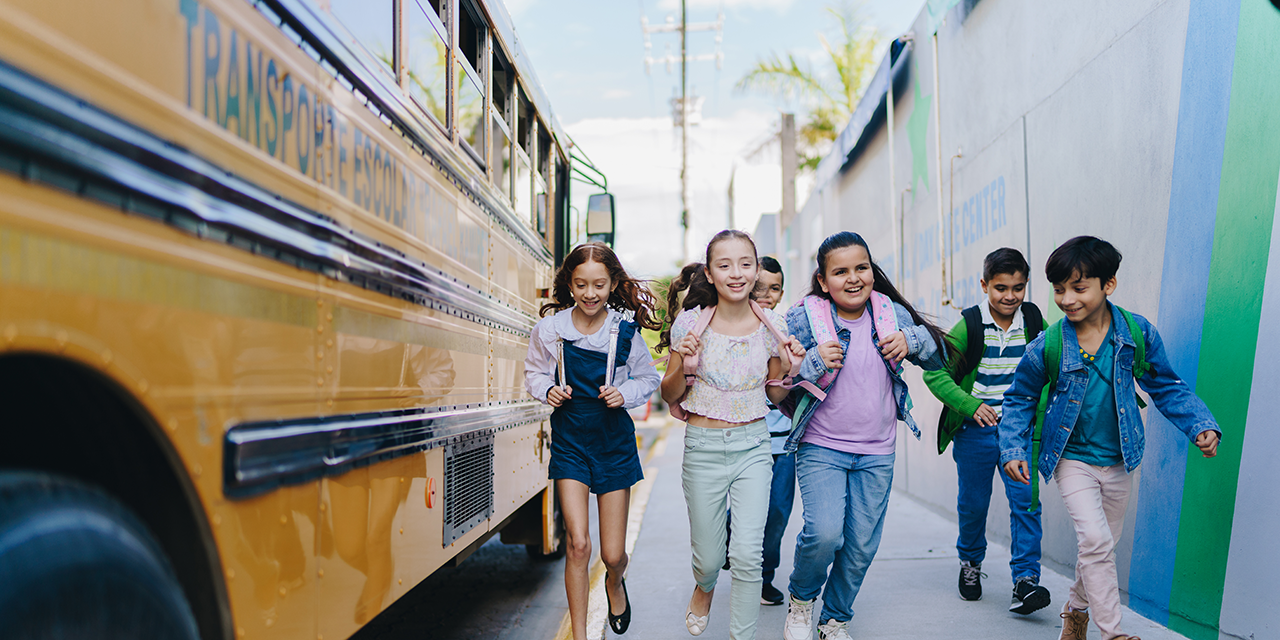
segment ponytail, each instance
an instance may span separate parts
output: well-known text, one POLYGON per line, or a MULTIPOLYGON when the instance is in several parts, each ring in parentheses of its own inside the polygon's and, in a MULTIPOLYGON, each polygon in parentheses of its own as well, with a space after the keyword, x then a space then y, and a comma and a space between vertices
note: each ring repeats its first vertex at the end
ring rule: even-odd
POLYGON ((694 262, 685 266, 667 288, 666 325, 655 348, 656 353, 671 347, 670 337, 671 327, 680 311, 697 307, 714 307, 718 301, 718 293, 706 276, 705 263, 694 262), (687 291, 682 300, 680 293, 687 291))

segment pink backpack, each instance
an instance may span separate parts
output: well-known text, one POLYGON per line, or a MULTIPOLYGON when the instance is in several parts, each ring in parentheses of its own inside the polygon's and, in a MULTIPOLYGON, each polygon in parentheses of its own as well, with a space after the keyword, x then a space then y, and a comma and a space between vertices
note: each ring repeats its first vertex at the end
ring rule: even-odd
MULTIPOLYGON (((788 348, 781 348, 783 356, 787 363, 789 374, 782 380, 768 380, 767 386, 781 386, 789 389, 795 386, 801 386, 820 399, 825 399, 825 392, 811 383, 803 381, 794 385, 791 381, 798 374, 803 358, 795 358, 788 348)), ((687 389, 677 401, 669 405, 669 411, 672 417, 682 421, 688 421, 689 414, 681 405, 695 381, 699 358, 697 354, 684 358, 682 363, 687 389)), ((750 303, 752 310, 759 319, 773 334, 780 345, 786 345, 791 338, 782 334, 768 319, 756 301, 752 300, 750 303)), ((702 310, 690 333, 700 337, 709 325, 717 308, 713 306, 702 310)))
MULTIPOLYGON (((816 346, 838 340, 832 318, 831 303, 828 299, 813 295, 808 295, 802 301, 816 346)), ((868 303, 876 333, 882 339, 899 330, 892 300, 887 296, 879 292, 873 291, 868 303)), ((835 377, 837 371, 829 371, 818 380, 817 385, 823 389, 829 388, 835 377)), ((902 362, 897 362, 894 369, 900 373, 902 369, 902 362)))

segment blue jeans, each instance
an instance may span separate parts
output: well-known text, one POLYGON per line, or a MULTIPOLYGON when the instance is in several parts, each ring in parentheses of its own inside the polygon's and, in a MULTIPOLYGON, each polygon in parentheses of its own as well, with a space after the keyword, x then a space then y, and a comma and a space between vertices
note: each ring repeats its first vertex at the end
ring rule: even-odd
POLYGON ((796 453, 796 470, 802 497, 804 526, 796 545, 794 569, 790 578, 789 593, 799 600, 812 601, 822 592, 824 602, 819 619, 820 623, 833 619, 845 623, 853 617, 852 605, 879 545, 892 482, 895 454, 869 455, 847 453, 803 442, 796 453))
POLYGON ((1003 480, 1006 496, 1010 505, 1011 557, 1010 565, 1012 580, 1030 576, 1039 579, 1042 535, 1041 510, 1027 512, 1031 502, 1031 487, 1011 480, 1001 469, 997 427, 979 427, 973 421, 966 421, 964 427, 955 434, 952 449, 958 476, 957 508, 959 524, 957 551, 961 560, 980 564, 984 559, 987 545, 985 530, 992 491, 992 476, 993 472, 1003 480))
POLYGON ((781 454, 774 457, 772 479, 769 498, 768 514, 764 531, 764 541, 762 579, 765 584, 772 583, 776 570, 780 563, 780 553, 782 538, 790 517, 794 501, 796 481, 795 454, 781 454))

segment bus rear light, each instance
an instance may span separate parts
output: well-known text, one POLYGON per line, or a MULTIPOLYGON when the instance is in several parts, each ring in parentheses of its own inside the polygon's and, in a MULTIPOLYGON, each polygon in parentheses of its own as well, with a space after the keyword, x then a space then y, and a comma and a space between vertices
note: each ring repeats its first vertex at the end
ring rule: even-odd
POLYGON ((426 479, 425 500, 426 506, 429 510, 434 507, 435 497, 435 485, 434 478, 429 477, 426 479))

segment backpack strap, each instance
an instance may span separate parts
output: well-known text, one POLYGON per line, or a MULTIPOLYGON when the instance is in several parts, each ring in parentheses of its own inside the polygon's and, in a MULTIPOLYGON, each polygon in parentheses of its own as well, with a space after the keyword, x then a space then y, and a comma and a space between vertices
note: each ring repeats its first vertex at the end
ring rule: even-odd
POLYGON ((762 324, 766 326, 773 335, 778 343, 781 357, 786 364, 788 372, 782 380, 769 380, 765 385, 770 386, 779 386, 788 389, 798 386, 807 390, 820 400, 825 400, 826 394, 822 389, 810 382, 804 381, 793 383, 792 381, 798 374, 804 358, 795 357, 787 346, 792 339, 788 336, 783 335, 764 313, 762 309, 755 300, 751 300, 750 304, 753 311, 762 324))
MULTIPOLYGON (((1134 317, 1130 312, 1116 305, 1124 319, 1135 344, 1135 357, 1132 371, 1135 379, 1141 379, 1151 368, 1150 364, 1146 359, 1146 339, 1134 317)), ((1146 402, 1135 392, 1135 397, 1140 408, 1146 408, 1146 402)))
POLYGON ((961 314, 965 324, 967 339, 960 366, 956 373, 956 381, 962 380, 977 368, 979 364, 985 349, 985 331, 982 320, 980 307, 975 305, 963 310, 961 314))
POLYGON ((1044 364, 1048 382, 1042 390, 1034 422, 1029 465, 1029 474, 1032 487, 1032 499, 1028 511, 1033 512, 1039 508, 1039 479, 1037 473, 1038 461, 1041 445, 1043 424, 1050 396, 1056 388, 1060 373, 1063 347, 1063 330, 1062 323, 1066 320, 1059 320, 1045 329, 1044 364))
MULTIPOLYGON (((831 302, 824 298, 813 295, 807 295, 802 301, 807 319, 816 345, 820 345, 833 341, 837 341, 837 335, 832 318, 831 302)), ((830 387, 834 380, 836 373, 833 371, 829 371, 818 378, 817 385, 824 389, 830 387)))
POLYGON ((1042 313, 1038 306, 1029 301, 1024 301, 1021 306, 1024 322, 1025 339, 1028 344, 1036 338, 1044 329, 1044 318, 1042 313))

